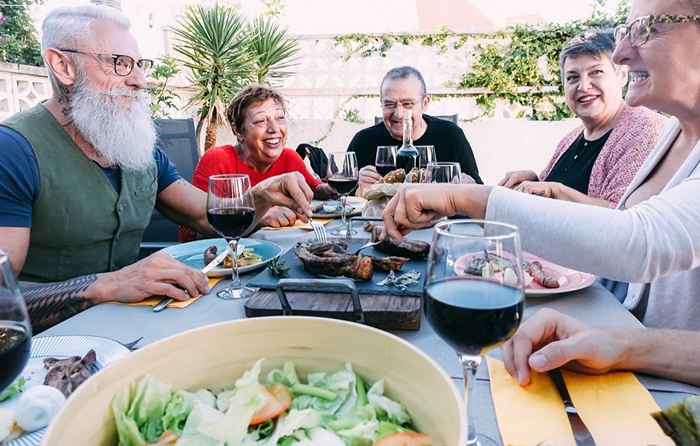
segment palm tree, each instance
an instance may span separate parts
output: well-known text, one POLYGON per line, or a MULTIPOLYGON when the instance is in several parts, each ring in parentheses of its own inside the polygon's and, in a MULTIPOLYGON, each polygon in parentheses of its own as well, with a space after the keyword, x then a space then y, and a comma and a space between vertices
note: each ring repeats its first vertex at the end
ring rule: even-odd
POLYGON ((197 92, 187 106, 194 105, 199 107, 199 116, 196 133, 199 141, 202 130, 206 124, 205 151, 216 144, 216 132, 218 127, 225 122, 225 105, 234 93, 250 80, 252 65, 252 59, 248 52, 249 38, 244 21, 232 8, 217 4, 209 8, 198 6, 188 8, 184 16, 173 30, 175 35, 174 50, 182 57, 177 60, 191 70, 190 79, 197 92))
POLYGON ((285 30, 281 28, 269 18, 259 17, 253 21, 248 30, 250 39, 248 49, 253 59, 253 75, 256 82, 262 84, 274 84, 278 81, 293 74, 289 69, 297 64, 295 56, 300 49, 297 41, 290 37, 285 30))

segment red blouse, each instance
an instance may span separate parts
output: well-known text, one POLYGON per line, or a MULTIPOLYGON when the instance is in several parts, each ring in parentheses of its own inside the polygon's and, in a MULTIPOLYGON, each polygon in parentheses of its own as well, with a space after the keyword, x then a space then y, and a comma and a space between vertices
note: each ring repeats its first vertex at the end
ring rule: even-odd
POLYGON ((237 151, 232 145, 226 145, 208 150, 200 160, 193 173, 193 185, 204 191, 208 191, 208 179, 211 175, 240 173, 248 175, 252 186, 270 177, 292 172, 300 172, 304 178, 313 191, 321 182, 308 171, 304 162, 298 154, 291 149, 285 148, 278 158, 266 172, 259 172, 241 160, 238 155, 237 151))

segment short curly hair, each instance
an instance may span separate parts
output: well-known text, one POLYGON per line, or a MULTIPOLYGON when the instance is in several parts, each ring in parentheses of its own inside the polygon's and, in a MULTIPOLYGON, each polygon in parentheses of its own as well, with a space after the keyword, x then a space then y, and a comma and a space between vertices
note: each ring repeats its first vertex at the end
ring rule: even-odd
POLYGON ((280 104, 286 113, 286 108, 284 99, 280 93, 273 89, 262 85, 249 85, 243 89, 233 98, 226 111, 226 116, 233 130, 239 132, 243 129, 245 116, 245 112, 251 105, 271 99, 280 104))

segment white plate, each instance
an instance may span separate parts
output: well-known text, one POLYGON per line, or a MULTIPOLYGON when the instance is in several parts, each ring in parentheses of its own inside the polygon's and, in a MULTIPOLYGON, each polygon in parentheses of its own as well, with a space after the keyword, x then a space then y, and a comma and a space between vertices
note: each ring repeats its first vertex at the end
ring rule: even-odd
MULTIPOLYGON (((32 386, 43 384, 47 371, 43 365, 43 359, 53 357, 61 359, 73 356, 83 356, 91 349, 95 350, 97 359, 96 363, 99 370, 129 353, 128 349, 118 342, 111 339, 91 336, 37 336, 32 339, 30 358, 21 375, 27 380, 26 389, 32 386)), ((39 446, 46 428, 23 435, 8 443, 7 446, 39 446)), ((18 398, 17 396, 11 400, 0 403, 0 407, 13 409, 18 398)))

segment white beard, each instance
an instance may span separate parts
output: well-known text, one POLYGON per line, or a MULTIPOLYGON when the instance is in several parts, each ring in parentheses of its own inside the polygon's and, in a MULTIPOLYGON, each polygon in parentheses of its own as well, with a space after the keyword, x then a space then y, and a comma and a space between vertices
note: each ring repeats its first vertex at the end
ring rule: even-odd
POLYGON ((157 136, 148 105, 147 93, 124 89, 114 89, 105 93, 94 90, 85 81, 78 81, 70 101, 73 124, 79 132, 110 165, 129 170, 145 170, 153 161, 153 154, 157 136))

